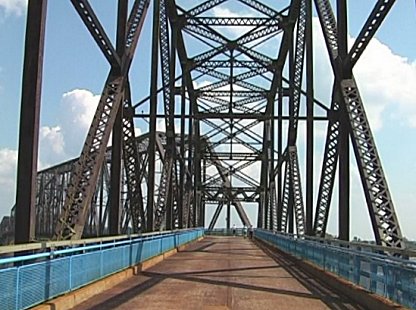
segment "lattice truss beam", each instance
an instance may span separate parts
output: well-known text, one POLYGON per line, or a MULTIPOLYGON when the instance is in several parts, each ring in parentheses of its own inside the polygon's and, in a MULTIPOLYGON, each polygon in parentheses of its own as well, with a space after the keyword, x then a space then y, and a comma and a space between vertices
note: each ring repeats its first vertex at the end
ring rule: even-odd
POLYGON ((273 9, 257 1, 237 1, 234 5, 242 12, 252 11, 252 16, 234 18, 229 16, 219 17, 214 13, 223 6, 229 5, 229 1, 208 1, 188 11, 178 7, 174 18, 184 40, 184 44, 189 51, 186 68, 195 84, 195 98, 193 114, 204 138, 198 141, 202 156, 201 162, 203 169, 199 188, 202 199, 202 208, 214 207, 214 212, 209 226, 214 227, 217 222, 224 205, 234 206, 243 225, 252 225, 243 206, 259 204, 261 194, 260 173, 263 151, 263 138, 262 133, 267 117, 270 122, 270 113, 266 113, 267 106, 274 105, 274 99, 270 100, 271 80, 280 73, 276 65, 278 50, 274 49, 270 54, 265 52, 265 45, 277 43, 281 38, 287 23, 287 7, 273 9))
MULTIPOLYGON (((315 3, 327 46, 329 55, 335 78, 332 108, 340 114, 346 112, 349 122, 350 136, 354 151, 375 236, 376 242, 383 245, 395 247, 404 247, 402 236, 391 196, 364 107, 356 82, 352 73, 352 69, 355 64, 393 5, 396 1, 378 1, 346 58, 340 57, 336 20, 329 1, 325 0, 316 0, 315 3)), ((317 211, 314 228, 316 234, 324 236, 327 223, 332 190, 334 183, 334 173, 338 157, 338 151, 339 121, 332 119, 329 124, 325 149, 325 156, 322 171, 318 197, 317 211)))
MULTIPOLYGON (((99 174, 99 167, 103 164, 105 152, 118 111, 123 106, 122 102, 124 97, 129 101, 129 96, 124 96, 128 81, 128 75, 149 3, 149 0, 136 0, 132 8, 127 24, 127 32, 122 43, 122 55, 115 56, 114 49, 87 0, 71 1, 85 24, 111 64, 111 69, 103 90, 96 112, 80 156, 76 164, 68 186, 65 202, 56 228, 56 239, 80 238, 82 235, 90 204, 93 198, 94 188, 96 186, 99 174)), ((134 214, 133 224, 138 226, 137 214, 143 214, 143 211, 130 211, 134 214)), ((129 121, 124 121, 124 131, 130 131, 134 129, 129 121)), ((133 133, 128 133, 124 144, 128 149, 129 137, 133 133)), ((134 154, 126 150, 127 155, 134 154)), ((137 167, 136 163, 130 167, 137 167)))
MULTIPOLYGON (((132 104, 129 73, 150 0, 136 0, 131 7, 124 32, 119 32, 117 47, 111 42, 88 0, 70 0, 111 67, 92 123, 79 158, 75 160, 39 173, 37 204, 37 236, 49 236, 54 232, 57 239, 72 239, 87 235, 104 234, 108 228, 110 195, 115 189, 111 187, 110 166, 113 160, 107 149, 110 134, 116 132, 117 116, 121 112, 122 166, 121 205, 119 215, 119 232, 171 229, 209 224, 210 229, 217 225, 225 206, 234 208, 243 225, 253 225, 250 214, 257 213, 257 226, 283 232, 293 232, 295 224, 297 234, 310 233, 325 237, 339 154, 340 119, 345 116, 348 120, 349 132, 363 187, 376 241, 383 245, 403 247, 399 224, 358 88, 352 70, 394 3, 388 0, 378 1, 346 58, 340 54, 337 24, 329 0, 313 0, 322 27, 333 71, 334 83, 331 103, 322 104, 306 91, 313 86, 310 80, 304 81, 305 71, 314 69, 304 64, 312 15, 312 0, 288 0, 270 5, 258 0, 213 0, 201 1, 191 8, 180 0, 154 0, 153 21, 152 76, 159 89, 136 105, 132 104), (313 231, 307 231, 303 194, 299 136, 299 122, 306 119, 328 121, 328 127, 320 182, 318 186, 313 231), (154 122, 158 117, 165 125, 165 132, 157 132, 149 126, 149 133, 135 138, 135 117, 154 122), (136 113, 136 109, 150 103, 157 104, 147 116, 136 113), (306 114, 305 102, 312 102, 311 114, 306 114), (152 154, 157 154, 154 166, 152 154)), ((314 183, 306 182, 307 191, 313 191, 314 183)))
MULTIPOLYGON (((36 215, 36 237, 44 239, 53 237, 59 217, 65 205, 65 194, 69 186, 71 177, 79 157, 39 172, 37 176, 36 215)), ((87 218, 84 225, 83 236, 98 236, 108 234, 109 211, 111 190, 110 186, 111 148, 107 148, 104 161, 100 168, 98 181, 94 189, 92 201, 88 209, 87 218)), ((145 194, 148 180, 148 156, 149 134, 145 134, 134 138, 135 150, 140 167, 138 182, 139 186, 135 189, 142 198, 142 204, 146 205, 147 198, 145 194)), ((123 167, 121 205, 119 227, 120 233, 127 234, 131 231, 133 221, 132 204, 138 203, 130 192, 128 170, 128 166, 123 167)), ((156 174, 162 175, 163 171, 167 141, 165 132, 156 132, 156 174)), ((192 201, 184 205, 182 222, 184 223, 183 227, 193 227, 193 218, 192 201)), ((162 185, 163 181, 160 177, 157 181, 156 197, 161 197, 162 185)), ((180 137, 175 138, 178 150, 180 145, 180 137)), ((165 223, 162 217, 159 227, 164 227, 165 223)), ((185 148, 189 148, 186 143, 185 148)))

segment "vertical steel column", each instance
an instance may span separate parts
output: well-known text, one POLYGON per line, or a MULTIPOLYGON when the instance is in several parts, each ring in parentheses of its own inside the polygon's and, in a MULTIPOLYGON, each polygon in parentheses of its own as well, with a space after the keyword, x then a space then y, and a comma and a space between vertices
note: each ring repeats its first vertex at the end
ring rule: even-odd
MULTIPOLYGON (((293 198, 289 198, 287 212, 288 213, 287 217, 288 225, 287 224, 288 229, 287 233, 293 234, 294 232, 294 202, 293 198)), ((289 197, 293 197, 294 195, 294 190, 292 184, 290 184, 289 187, 289 197)), ((291 169, 290 167, 289 158, 287 162, 288 167, 285 169, 291 169)), ((290 182, 290 180, 287 180, 287 182, 290 182)))
MULTIPOLYGON (((269 184, 270 186, 269 177, 269 166, 270 162, 269 153, 270 130, 269 121, 266 116, 266 120, 264 121, 264 125, 266 129, 263 139, 267 139, 266 143, 263 143, 263 147, 265 148, 264 152, 265 160, 264 159, 265 164, 262 172, 264 175, 261 182, 262 182, 263 198, 262 220, 261 223, 263 229, 269 229, 268 225, 269 199, 269 184)), ((266 111, 266 115, 269 114, 266 111)))
POLYGON ((157 79, 159 43, 159 14, 160 4, 159 0, 153 0, 153 19, 152 42, 152 54, 151 75, 150 98, 150 108, 149 131, 148 161, 149 163, 148 169, 147 210, 146 208, 147 216, 147 231, 153 231, 153 218, 154 198, 155 176, 155 153, 156 149, 155 145, 156 137, 156 125, 157 101, 157 79))
MULTIPOLYGON (((283 158, 282 160, 283 154, 283 116, 282 118, 283 112, 283 95, 282 82, 282 78, 280 75, 278 86, 278 114, 277 137, 277 147, 278 155, 277 178, 277 208, 278 206, 277 215, 277 231, 281 231, 282 227, 282 213, 283 199, 282 195, 283 191, 282 172, 283 158)), ((282 72, 279 74, 282 75, 282 72)))
MULTIPOLYGON (((205 209, 206 205, 205 201, 201 201, 200 215, 199 222, 199 227, 205 227, 205 209)), ((207 175, 206 176, 207 165, 207 161, 204 157, 203 162, 202 178, 203 184, 205 184, 207 175)))
MULTIPOLYGON (((195 209, 194 218, 194 228, 199 224, 199 219, 197 218, 200 214, 201 202, 201 192, 202 188, 201 175, 201 152, 204 150, 201 146, 200 132, 199 127, 199 118, 194 121, 194 128, 193 132, 194 132, 193 140, 195 141, 194 150, 194 163, 193 167, 194 179, 194 211, 195 209)), ((199 110, 197 110, 192 113, 197 116, 199 110)))
MULTIPOLYGON (((350 233, 350 176, 349 172, 350 168, 349 143, 349 120, 345 105, 341 105, 340 112, 339 158, 339 219, 338 223, 339 227, 339 239, 348 241, 350 233)), ((348 36, 347 25, 347 9, 346 0, 337 0, 338 38, 338 44, 339 56, 342 61, 346 59, 348 51, 347 50, 347 40, 348 36)), ((342 78, 345 78, 348 73, 341 67, 342 78)), ((339 89, 337 92, 338 97, 337 100, 342 100, 339 89)))
POLYGON ((98 234, 101 235, 102 235, 104 230, 105 224, 103 221, 103 210, 104 192, 104 169, 102 169, 100 175, 100 186, 99 205, 99 223, 98 234))
POLYGON ((231 227, 231 203, 229 200, 227 203, 227 207, 226 211, 227 209, 226 220, 226 228, 229 230, 231 227))
MULTIPOLYGON (((179 216, 178 221, 178 229, 184 228, 183 218, 184 216, 184 210, 185 210, 184 206, 185 200, 184 201, 185 191, 185 159, 186 161, 185 154, 185 114, 186 104, 185 83, 185 79, 182 74, 181 91, 181 107, 180 111, 181 115, 180 122, 180 168, 179 191, 178 212, 179 216)), ((187 214, 188 214, 190 210, 186 210, 187 214)))
MULTIPOLYGON (((170 230, 174 228, 173 221, 173 215, 174 201, 177 196, 177 179, 176 181, 177 174, 176 163, 177 159, 176 144, 176 138, 172 129, 167 128, 167 151, 171 154, 166 158, 165 156, 165 166, 167 163, 167 158, 171 158, 173 162, 171 174, 170 187, 168 190, 167 204, 166 215, 166 229, 170 230)), ((175 19, 171 24, 170 59, 169 77, 170 99, 170 122, 174 130, 175 102, 175 79, 176 61, 176 57, 177 35, 179 30, 175 19)), ((168 9, 166 6, 166 10, 168 9)))
MULTIPOLYGON (((110 190, 109 229, 109 235, 116 235, 120 233, 120 226, 119 222, 120 218, 121 184, 121 168, 122 156, 123 134, 123 105, 121 105, 117 114, 113 128, 111 162, 111 183, 110 190)), ((128 0, 118 0, 117 30, 116 49, 121 60, 125 50, 125 42, 127 21, 128 5, 128 0)))
POLYGON ((306 235, 313 235, 312 227, 313 217, 313 167, 314 145, 314 141, 313 137, 314 133, 314 126, 313 122, 314 112, 314 88, 313 65, 313 51, 312 18, 312 0, 306 0, 306 40, 306 59, 307 99, 307 146, 306 154, 307 152, 306 165, 306 235))
MULTIPOLYGON (((187 160, 188 164, 188 170, 192 173, 194 164, 193 159, 193 155, 195 152, 194 133, 193 122, 195 121, 193 117, 193 112, 194 110, 193 103, 190 98, 189 102, 188 115, 189 115, 188 126, 188 156, 187 160)), ((192 214, 193 217, 195 217, 196 211, 196 207, 195 198, 197 197, 193 196, 193 201, 189 200, 188 205, 189 209, 188 210, 188 214, 192 214)), ((182 67, 182 73, 184 77, 183 80, 187 88, 188 93, 189 95, 189 86, 192 82, 188 80, 190 75, 185 75, 185 70, 189 70, 183 66, 182 67)), ((188 184, 193 184, 192 174, 189 176, 187 176, 185 182, 187 186, 186 190, 188 191, 188 195, 191 195, 192 188, 188 188, 188 184)), ((192 216, 188 216, 188 220, 187 227, 195 227, 192 216)), ((194 188, 196 183, 193 183, 194 188)))
MULTIPOLYGON (((290 33, 290 43, 288 53, 289 80, 289 95, 290 93, 289 102, 289 124, 294 123, 295 119, 294 110, 294 84, 295 74, 294 70, 295 60, 294 31, 293 33, 293 29, 290 33)), ((287 222, 288 232, 292 234, 294 233, 294 194, 293 183, 291 179, 291 175, 289 171, 289 173, 286 182, 289 182, 289 198, 287 212, 287 222)), ((291 167, 289 151, 289 143, 287 149, 287 157, 286 161, 287 167, 285 168, 290 171, 291 167)), ((289 127, 288 135, 292 135, 292 126, 289 127)))
POLYGON ((274 201, 276 197, 273 193, 275 191, 274 170, 274 165, 275 159, 274 155, 275 143, 274 139, 275 131, 275 124, 274 120, 275 112, 275 99, 274 97, 271 105, 270 118, 269 123, 270 121, 270 146, 269 171, 269 185, 268 189, 269 193, 269 208, 270 208, 269 212, 268 225, 268 229, 275 230, 274 223, 274 214, 276 214, 276 202, 274 201))
POLYGON ((19 138, 19 148, 18 159, 15 224, 15 244, 30 242, 35 238, 35 210, 36 184, 38 153, 39 123, 41 99, 42 73, 44 48, 45 28, 47 0, 29 0, 28 6, 27 17, 25 47, 24 69, 22 83, 22 93, 19 138))
POLYGON ((119 225, 120 213, 121 189, 121 169, 122 147, 122 129, 123 107, 121 106, 117 114, 113 128, 112 143, 111 160, 110 187, 109 200, 110 198, 109 219, 109 235, 116 235, 120 233, 119 225))

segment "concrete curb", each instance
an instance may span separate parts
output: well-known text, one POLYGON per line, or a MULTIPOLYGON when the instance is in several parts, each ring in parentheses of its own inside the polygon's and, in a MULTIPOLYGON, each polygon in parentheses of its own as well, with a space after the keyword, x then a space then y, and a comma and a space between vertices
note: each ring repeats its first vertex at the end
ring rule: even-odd
POLYGON ((70 309, 76 306, 97 294, 102 293, 102 292, 115 286, 131 277, 136 275, 145 270, 161 262, 165 259, 183 250, 190 245, 203 239, 205 237, 202 237, 161 254, 136 265, 128 268, 104 278, 61 296, 57 297, 42 304, 35 306, 32 310, 61 310, 70 309))

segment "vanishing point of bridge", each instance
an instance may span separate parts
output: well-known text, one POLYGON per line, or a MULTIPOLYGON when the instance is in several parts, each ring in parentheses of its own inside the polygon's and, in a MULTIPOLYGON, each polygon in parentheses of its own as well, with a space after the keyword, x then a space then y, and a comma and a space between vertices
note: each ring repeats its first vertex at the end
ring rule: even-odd
POLYGON ((17 244, 0 250, 0 279, 7 289, 0 294, 0 302, 8 309, 28 308, 63 294, 78 297, 95 283, 116 283, 116 276, 134 269, 134 276, 127 276, 122 289, 118 286, 79 305, 79 309, 126 308, 286 309, 307 307, 347 309, 394 306, 388 299, 408 307, 416 307, 416 270, 411 251, 406 250, 398 219, 353 69, 396 1, 377 0, 352 47, 348 48, 347 0, 309 0, 264 1, 252 0, 212 0, 191 2, 176 0, 118 0, 116 39, 113 43, 88 0, 70 0, 75 10, 108 62, 109 69, 97 108, 79 157, 39 172, 37 166, 43 59, 47 6, 47 0, 29 0, 28 9, 22 96, 16 204, 2 226, 3 242, 17 244), (376 245, 370 246, 350 243, 350 228, 355 222, 350 216, 350 148, 356 163, 376 245), (314 88, 321 80, 314 80, 313 45, 315 41, 312 30, 313 11, 320 23, 333 75, 325 77, 333 83, 328 103, 314 97, 314 88), (151 64, 149 95, 136 103, 132 98, 133 88, 145 86, 130 82, 130 68, 136 58, 151 64), (146 18, 152 22, 151 58, 146 60, 136 51, 146 18), (210 236, 230 234, 232 209, 246 228, 255 227, 253 241, 242 237, 210 236), (322 160, 316 161, 314 128, 318 122, 326 124, 327 129, 322 160), (329 216, 338 207, 338 240, 325 240, 329 216), (322 161, 319 183, 314 182, 314 163, 322 161), (138 120, 147 124, 143 134, 136 137, 135 128, 138 120), (231 8, 242 16, 223 16, 217 13, 231 8), (225 212, 225 231, 214 230, 225 212), (147 270, 144 266, 163 259, 167 260, 147 270), (364 292, 376 293, 387 299, 378 299, 364 292), (164 123, 164 130, 156 130, 158 122, 164 123), (300 133, 301 124, 305 124, 306 136, 300 133), (331 203, 336 193, 338 204, 331 203))

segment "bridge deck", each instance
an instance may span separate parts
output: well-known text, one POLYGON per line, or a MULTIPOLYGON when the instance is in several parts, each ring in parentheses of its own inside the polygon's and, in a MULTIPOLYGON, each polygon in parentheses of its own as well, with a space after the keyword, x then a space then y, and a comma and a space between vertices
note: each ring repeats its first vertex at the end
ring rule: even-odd
POLYGON ((249 240, 238 237, 206 237, 205 239, 190 246, 185 250, 174 255, 137 276, 133 277, 111 289, 100 294, 80 305, 76 309, 228 309, 363 309, 323 284, 307 276, 283 256, 269 253, 267 249, 262 249, 249 240))

